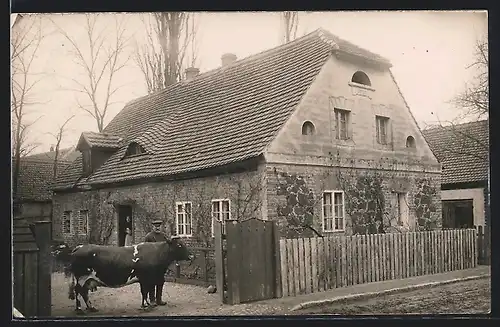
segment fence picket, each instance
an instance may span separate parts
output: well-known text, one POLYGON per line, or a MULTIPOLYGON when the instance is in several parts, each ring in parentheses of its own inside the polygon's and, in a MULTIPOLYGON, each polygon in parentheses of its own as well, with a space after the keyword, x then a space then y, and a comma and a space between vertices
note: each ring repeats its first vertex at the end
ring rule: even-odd
POLYGON ((317 250, 318 252, 317 243, 317 237, 313 237, 311 240, 311 270, 312 276, 311 274, 312 292, 317 292, 319 291, 318 282, 318 274, 317 265, 318 261, 317 250))
POLYGON ((338 243, 338 237, 333 237, 331 240, 331 253, 330 251, 331 259, 331 263, 330 261, 331 267, 331 272, 332 288, 336 288, 338 287, 338 283, 337 281, 338 277, 337 268, 338 255, 337 254, 338 246, 337 241, 338 243))
POLYGON ((304 280, 305 286, 304 284, 305 293, 307 294, 311 293, 311 275, 312 277, 311 270, 312 269, 311 262, 311 246, 310 242, 311 238, 305 238, 304 241, 304 268, 305 272, 304 276, 304 280))
POLYGON ((331 272, 330 254, 330 250, 331 236, 328 236, 325 240, 324 246, 325 252, 325 259, 324 257, 325 265, 325 286, 326 290, 331 289, 331 277, 330 270, 331 272))
POLYGON ((280 242, 280 252, 281 260, 282 282, 282 293, 283 297, 287 297, 289 295, 288 290, 288 267, 287 265, 288 261, 286 249, 286 239, 280 239, 279 244, 280 242))

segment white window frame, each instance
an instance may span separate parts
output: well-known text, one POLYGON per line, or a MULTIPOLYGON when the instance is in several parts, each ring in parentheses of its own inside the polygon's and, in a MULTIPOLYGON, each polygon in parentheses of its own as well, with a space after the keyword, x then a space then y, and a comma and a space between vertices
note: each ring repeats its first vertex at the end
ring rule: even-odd
POLYGON ((323 232, 338 232, 345 231, 346 218, 345 211, 345 195, 344 191, 340 190, 324 190, 322 196, 322 200, 321 204, 322 208, 322 224, 323 232), (333 229, 326 229, 325 222, 325 207, 324 202, 325 194, 330 194, 332 200, 331 204, 332 208, 332 215, 331 219, 333 219, 332 224, 333 229), (339 228, 335 228, 335 196, 336 192, 342 194, 342 226, 339 226, 339 228))
POLYGON ((186 237, 190 237, 192 236, 193 228, 192 223, 193 225, 193 220, 192 213, 193 207, 192 202, 188 201, 178 201, 180 202, 176 202, 175 207, 176 217, 175 215, 176 229, 176 234, 177 236, 186 237), (183 216, 183 221, 182 225, 184 226, 184 233, 179 233, 179 215, 182 214, 183 216), (186 204, 189 204, 191 208, 189 223, 188 225, 186 222, 186 204), (179 204, 183 207, 183 212, 179 212, 178 209, 179 204), (190 233, 186 233, 186 226, 190 226, 190 233))
POLYGON ((70 210, 63 211, 61 226, 63 235, 69 235, 73 233, 74 226, 73 225, 73 216, 72 218, 73 212, 70 210), (65 228, 65 214, 68 213, 69 223, 69 232, 66 232, 64 226, 65 228))
MULTIPOLYGON (((213 206, 216 201, 219 205, 219 209, 218 214, 219 212, 219 219, 222 212, 223 214, 222 207, 222 202, 227 201, 228 203, 228 209, 227 214, 228 212, 228 218, 225 220, 230 220, 231 218, 231 203, 230 199, 226 198, 222 198, 224 199, 212 199, 211 204, 211 218, 212 216, 211 223, 211 229, 212 237, 216 236, 215 235, 214 230, 214 224, 215 220, 213 206)), ((223 225, 222 223, 222 233, 224 236, 225 232, 225 221, 223 225)), ((226 213, 226 211, 223 212, 226 213)))
POLYGON ((81 235, 89 235, 89 210, 87 209, 83 209, 78 211, 78 219, 77 223, 78 227, 78 234, 81 235), (86 214, 86 233, 82 232, 81 228, 81 224, 82 214, 84 211, 86 214))
POLYGON ((350 110, 343 109, 339 108, 334 108, 334 114, 336 134, 335 136, 337 140, 340 140, 345 141, 350 139, 350 110), (346 115, 345 116, 345 139, 341 133, 341 119, 340 119, 342 114, 346 115))
POLYGON ((377 143, 383 145, 387 145, 389 140, 389 123, 390 119, 391 118, 383 116, 377 115, 375 116, 376 122, 376 137, 377 143), (385 135, 383 141, 381 138, 380 131, 380 127, 382 122, 383 122, 385 135))

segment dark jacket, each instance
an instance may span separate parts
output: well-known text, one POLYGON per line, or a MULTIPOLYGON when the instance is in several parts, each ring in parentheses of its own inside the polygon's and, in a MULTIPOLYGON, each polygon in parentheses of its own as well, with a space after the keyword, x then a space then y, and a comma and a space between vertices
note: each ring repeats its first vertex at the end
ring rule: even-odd
POLYGON ((163 242, 168 240, 167 236, 165 233, 152 231, 148 233, 145 238, 145 242, 163 242))

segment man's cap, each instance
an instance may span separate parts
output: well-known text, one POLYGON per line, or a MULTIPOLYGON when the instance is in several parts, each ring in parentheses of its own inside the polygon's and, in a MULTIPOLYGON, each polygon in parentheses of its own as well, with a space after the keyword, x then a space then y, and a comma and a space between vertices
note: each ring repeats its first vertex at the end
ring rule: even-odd
POLYGON ((161 220, 155 220, 151 223, 154 225, 158 225, 163 224, 163 221, 161 220))

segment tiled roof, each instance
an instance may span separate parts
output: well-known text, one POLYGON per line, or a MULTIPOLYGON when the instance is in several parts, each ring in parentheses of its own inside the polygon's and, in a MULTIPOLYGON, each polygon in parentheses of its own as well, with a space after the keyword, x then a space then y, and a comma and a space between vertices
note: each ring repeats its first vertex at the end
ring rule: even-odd
MULTIPOLYGON (((109 123, 104 132, 124 139, 123 146, 85 181, 91 184, 97 184, 170 175, 209 168, 247 159, 260 155, 288 119, 332 52, 339 51, 357 54, 383 65, 390 65, 386 59, 362 49, 323 30, 319 30, 286 44, 235 62, 229 65, 201 74, 189 81, 182 81, 154 94, 137 99, 127 104, 119 114, 109 123), (138 143, 146 149, 146 154, 123 159, 128 144, 133 141, 138 143)), ((59 186, 72 185, 79 177, 78 167, 82 163, 73 163, 58 182, 59 186)))
MULTIPOLYGON (((18 180, 17 199, 23 201, 48 201, 52 198, 51 193, 51 185, 53 178, 53 159, 38 159, 41 157, 43 158, 43 154, 38 154, 34 159, 33 156, 21 158, 20 163, 20 168, 18 180)), ((58 172, 63 171, 71 162, 66 161, 58 161, 58 172)))
POLYGON ((121 144, 122 139, 121 137, 105 133, 87 132, 82 132, 82 136, 91 147, 110 148, 119 148, 121 144))
POLYGON ((431 128, 423 130, 423 134, 436 157, 442 165, 442 184, 482 181, 487 180, 489 168, 489 137, 488 120, 448 126, 431 128))
MULTIPOLYGON (((59 151, 58 160, 63 161, 67 161, 71 162, 73 161, 78 157, 79 153, 77 150, 76 152, 74 147, 69 148, 61 149, 59 151)), ((50 152, 46 152, 30 155, 23 158, 30 159, 51 160, 53 161, 55 158, 55 151, 48 151, 50 152)))

